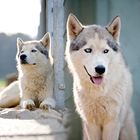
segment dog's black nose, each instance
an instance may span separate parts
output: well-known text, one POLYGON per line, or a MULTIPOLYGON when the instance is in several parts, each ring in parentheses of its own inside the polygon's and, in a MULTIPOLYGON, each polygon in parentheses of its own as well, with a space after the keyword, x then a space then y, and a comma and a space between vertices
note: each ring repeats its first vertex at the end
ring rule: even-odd
POLYGON ((95 67, 95 71, 99 74, 103 74, 105 71, 105 67, 103 65, 99 65, 95 67))
POLYGON ((20 59, 24 61, 24 59, 25 61, 27 56, 25 54, 21 54, 23 55, 20 55, 20 59))

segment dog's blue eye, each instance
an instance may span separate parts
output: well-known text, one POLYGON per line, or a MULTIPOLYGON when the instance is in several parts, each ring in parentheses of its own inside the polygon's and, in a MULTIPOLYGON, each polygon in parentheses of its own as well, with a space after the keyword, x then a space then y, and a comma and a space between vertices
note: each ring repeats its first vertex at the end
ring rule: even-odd
POLYGON ((108 53, 109 51, 110 50, 106 49, 102 52, 104 53, 108 53))
POLYGON ((87 48, 83 50, 87 53, 91 53, 92 51, 92 49, 91 48, 87 48))
POLYGON ((37 52, 37 50, 33 50, 35 49, 31 50, 31 52, 37 52))

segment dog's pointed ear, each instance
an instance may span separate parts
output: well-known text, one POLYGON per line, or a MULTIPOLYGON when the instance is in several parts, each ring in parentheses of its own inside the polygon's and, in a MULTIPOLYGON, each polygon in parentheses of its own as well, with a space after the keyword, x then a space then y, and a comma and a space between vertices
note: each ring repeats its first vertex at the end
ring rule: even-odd
POLYGON ((80 21, 76 18, 77 17, 72 14, 70 14, 67 21, 67 38, 71 39, 69 40, 75 39, 78 34, 80 33, 83 28, 82 23, 81 25, 80 21))
POLYGON ((17 47, 20 51, 21 50, 23 45, 24 45, 24 41, 20 38, 17 38, 17 47))
POLYGON ((40 41, 45 48, 50 48, 51 44, 51 39, 50 34, 51 33, 47 32, 40 41))
POLYGON ((121 20, 119 16, 116 16, 108 26, 106 26, 106 28, 116 41, 119 42, 120 33, 121 27, 121 20))

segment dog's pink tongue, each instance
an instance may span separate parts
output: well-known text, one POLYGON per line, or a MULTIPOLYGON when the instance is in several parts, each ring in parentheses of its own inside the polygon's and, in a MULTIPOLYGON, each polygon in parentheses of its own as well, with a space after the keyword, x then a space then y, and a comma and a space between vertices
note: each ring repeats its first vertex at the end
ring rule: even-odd
POLYGON ((104 78, 100 76, 98 77, 92 77, 92 82, 95 84, 100 85, 102 83, 103 79, 104 78))

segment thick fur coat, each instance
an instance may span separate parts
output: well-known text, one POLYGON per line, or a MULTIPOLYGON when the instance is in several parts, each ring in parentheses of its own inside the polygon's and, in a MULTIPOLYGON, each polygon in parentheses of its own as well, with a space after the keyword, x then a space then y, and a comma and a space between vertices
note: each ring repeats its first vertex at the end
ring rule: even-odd
POLYGON ((76 110, 80 115, 82 119, 83 123, 84 135, 84 139, 89 140, 136 140, 137 138, 136 130, 133 113, 131 105, 131 101, 133 89, 131 74, 124 60, 121 50, 119 40, 121 25, 120 17, 116 17, 110 24, 105 27, 100 26, 96 25, 83 26, 74 15, 70 14, 68 18, 67 25, 67 39, 66 54, 66 58, 68 65, 73 77, 73 89, 74 99, 76 106, 76 110))
POLYGON ((51 39, 49 33, 46 33, 41 40, 27 41, 24 42, 22 39, 18 38, 17 41, 17 54, 16 56, 18 73, 18 81, 16 81, 11 84, 7 87, 1 92, 0 93, 0 107, 10 107, 18 105, 20 102, 21 108, 34 109, 35 107, 39 107, 43 109, 48 109, 48 107, 50 107, 54 108, 56 103, 53 97, 53 82, 54 78, 53 67, 53 59, 51 55, 51 39))
POLYGON ((55 106, 55 102, 53 98, 53 61, 51 55, 51 41, 49 33, 46 33, 42 39, 38 41, 28 41, 24 42, 22 39, 18 38, 17 41, 17 47, 18 49, 16 58, 17 60, 17 67, 19 74, 18 78, 19 82, 20 92, 21 101, 20 103, 23 108, 32 109, 36 107, 39 107, 43 109, 47 109, 48 107, 49 106, 54 108, 55 106))

